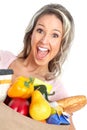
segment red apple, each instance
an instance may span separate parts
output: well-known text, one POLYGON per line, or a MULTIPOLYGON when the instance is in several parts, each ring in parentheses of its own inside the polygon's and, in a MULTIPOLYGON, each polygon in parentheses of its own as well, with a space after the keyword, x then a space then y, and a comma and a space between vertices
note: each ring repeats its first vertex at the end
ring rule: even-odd
POLYGON ((29 101, 26 99, 18 98, 14 98, 9 102, 8 106, 15 110, 16 111, 22 114, 23 115, 28 116, 29 112, 29 101))

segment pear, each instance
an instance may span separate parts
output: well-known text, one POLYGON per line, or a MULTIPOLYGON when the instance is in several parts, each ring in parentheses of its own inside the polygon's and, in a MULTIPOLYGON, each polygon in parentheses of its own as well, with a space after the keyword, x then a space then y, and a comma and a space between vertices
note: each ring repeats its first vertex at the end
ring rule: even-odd
POLYGON ((31 103, 29 109, 29 113, 31 117, 32 118, 36 120, 40 120, 38 121, 43 120, 44 120, 48 118, 51 114, 51 107, 48 101, 44 98, 42 94, 39 90, 35 90, 32 94, 31 99, 31 103))

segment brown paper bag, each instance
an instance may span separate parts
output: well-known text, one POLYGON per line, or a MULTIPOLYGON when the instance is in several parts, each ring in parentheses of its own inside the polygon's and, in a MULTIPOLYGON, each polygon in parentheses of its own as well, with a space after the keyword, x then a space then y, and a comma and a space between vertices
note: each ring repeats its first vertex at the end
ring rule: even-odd
POLYGON ((4 103, 0 102, 0 130, 67 130, 69 129, 69 125, 58 125, 60 126, 56 125, 48 124, 37 121, 25 116, 21 115, 20 113, 16 112, 6 105, 4 103))

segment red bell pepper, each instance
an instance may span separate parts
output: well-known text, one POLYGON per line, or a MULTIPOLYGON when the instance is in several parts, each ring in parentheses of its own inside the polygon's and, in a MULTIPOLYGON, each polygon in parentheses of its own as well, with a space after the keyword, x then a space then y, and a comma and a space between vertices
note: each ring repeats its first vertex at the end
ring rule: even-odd
POLYGON ((18 98, 14 98, 9 102, 8 106, 15 110, 16 111, 22 114, 23 115, 28 116, 29 112, 29 101, 26 99, 18 98))

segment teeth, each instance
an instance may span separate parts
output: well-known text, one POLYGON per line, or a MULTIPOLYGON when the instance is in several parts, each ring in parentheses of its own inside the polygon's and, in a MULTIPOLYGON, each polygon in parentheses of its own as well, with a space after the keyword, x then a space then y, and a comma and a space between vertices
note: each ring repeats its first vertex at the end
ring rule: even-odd
POLYGON ((37 48, 41 51, 47 51, 49 49, 45 48, 39 47, 37 48))

